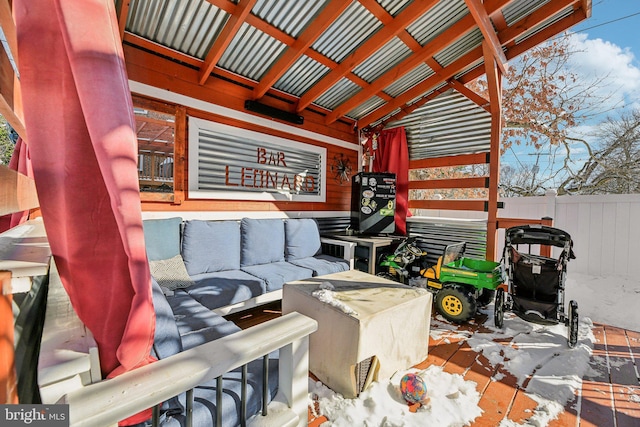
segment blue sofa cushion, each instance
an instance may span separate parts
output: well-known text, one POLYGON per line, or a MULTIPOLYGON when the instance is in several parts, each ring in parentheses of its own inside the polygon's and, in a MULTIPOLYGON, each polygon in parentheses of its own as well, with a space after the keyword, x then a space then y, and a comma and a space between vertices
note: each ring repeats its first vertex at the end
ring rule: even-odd
POLYGON ((167 296, 166 298, 173 312, 176 325, 182 341, 182 347, 185 349, 237 332, 241 329, 232 322, 228 321, 222 317, 201 304, 191 296, 184 290, 178 290, 171 296, 167 296))
POLYGON ((235 221, 213 221, 191 220, 185 222, 183 231, 182 246, 182 253, 187 271, 191 275, 228 270, 237 270, 240 266, 240 224, 235 221))
POLYGON ((178 353, 183 350, 179 331, 174 318, 174 314, 170 305, 156 280, 152 278, 152 296, 156 318, 156 324, 154 336, 153 350, 154 354, 158 359, 162 359, 178 353))
POLYGON ((225 271, 198 275, 192 277, 195 283, 194 285, 186 289, 190 296, 196 300, 201 304, 211 310, 221 307, 238 303, 247 300, 265 293, 266 287, 265 281, 248 273, 238 270, 225 271))
POLYGON ((284 261, 284 222, 280 219, 257 219, 243 218, 241 221, 241 267, 275 262, 284 261))
POLYGON ((320 253, 321 247, 320 236, 318 226, 315 220, 311 219, 289 219, 285 221, 285 253, 287 261, 311 257, 320 253))
POLYGON ((242 270, 263 280, 266 282, 266 291, 269 292, 282 289, 284 283, 291 281, 309 278, 313 276, 313 271, 310 269, 296 266, 290 263, 282 261, 283 262, 274 262, 266 264, 242 267, 242 270))
POLYGON ((159 219, 151 219, 143 221, 143 229, 146 249, 148 260, 152 261, 168 259, 180 254, 180 239, 182 218, 176 217, 175 218, 159 219))
POLYGON ((309 269, 313 271, 313 276, 319 276, 349 270, 349 265, 346 260, 326 255, 319 255, 315 257, 309 257, 288 261, 297 266, 309 269))

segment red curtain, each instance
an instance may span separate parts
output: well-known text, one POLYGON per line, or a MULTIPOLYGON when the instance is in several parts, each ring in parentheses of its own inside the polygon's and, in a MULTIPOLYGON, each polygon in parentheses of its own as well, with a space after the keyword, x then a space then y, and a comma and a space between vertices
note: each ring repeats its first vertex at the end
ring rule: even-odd
MULTIPOLYGON (((15 148, 8 166, 9 168, 22 174, 33 179, 33 172, 31 164, 28 146, 24 142, 22 138, 18 138, 15 148)), ((0 217, 0 232, 3 232, 24 222, 28 219, 29 211, 22 211, 0 217)))
POLYGON ((376 149, 372 167, 373 172, 390 172, 396 174, 396 202, 395 219, 396 233, 406 235, 406 218, 411 215, 408 209, 408 175, 409 161, 408 148, 404 126, 381 131, 378 137, 376 149))
POLYGON ((33 168, 41 210, 50 245, 63 283, 79 317, 92 332, 98 344, 103 375, 111 377, 151 362, 150 353, 155 327, 155 317, 151 295, 150 276, 145 252, 137 171, 137 144, 132 104, 113 0, 22 0, 13 2, 17 27, 19 67, 23 98, 24 116, 33 168))

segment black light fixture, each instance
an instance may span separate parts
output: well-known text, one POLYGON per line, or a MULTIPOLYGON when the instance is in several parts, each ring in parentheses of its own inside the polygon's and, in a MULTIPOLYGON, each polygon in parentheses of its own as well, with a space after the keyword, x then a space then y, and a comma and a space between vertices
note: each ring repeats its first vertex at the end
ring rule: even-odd
POLYGON ((269 106, 265 104, 260 103, 256 101, 246 100, 245 103, 245 109, 249 111, 268 116, 272 118, 281 120, 300 125, 304 123, 304 117, 300 115, 292 113, 269 106))

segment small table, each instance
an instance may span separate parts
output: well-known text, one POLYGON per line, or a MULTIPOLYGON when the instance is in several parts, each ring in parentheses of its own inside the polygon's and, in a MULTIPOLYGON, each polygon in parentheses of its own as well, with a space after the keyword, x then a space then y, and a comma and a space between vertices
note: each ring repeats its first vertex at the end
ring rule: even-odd
POLYGON ((340 234, 333 234, 328 237, 336 239, 352 242, 357 244, 355 256, 355 268, 372 274, 376 274, 376 269, 379 255, 378 252, 379 249, 387 248, 400 241, 402 237, 397 236, 347 235, 342 233, 340 234))
POLYGON ((282 314, 296 311, 318 321, 318 330, 310 336, 309 370, 323 383, 346 398, 356 397, 372 381, 382 378, 390 378, 396 371, 407 369, 425 360, 428 354, 428 348, 432 298, 431 293, 421 288, 414 288, 356 270, 352 270, 284 284, 283 289, 282 314), (329 283, 333 290, 324 289, 329 283))

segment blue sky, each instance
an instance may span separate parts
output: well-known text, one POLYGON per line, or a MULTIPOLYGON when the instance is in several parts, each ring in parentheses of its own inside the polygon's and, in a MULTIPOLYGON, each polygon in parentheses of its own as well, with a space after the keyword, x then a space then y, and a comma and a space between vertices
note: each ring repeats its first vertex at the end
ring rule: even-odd
MULTIPOLYGON (((592 141, 588 135, 595 122, 605 119, 606 115, 615 115, 625 110, 640 108, 640 0, 592 0, 592 17, 570 29, 572 49, 581 53, 573 55, 571 60, 572 70, 577 73, 582 81, 589 82, 599 78, 606 80, 607 84, 599 91, 599 95, 607 99, 599 106, 607 106, 610 110, 594 120, 575 129, 571 134, 592 141)), ((544 148, 538 153, 531 147, 515 146, 503 156, 501 161, 503 165, 511 165, 517 168, 522 165, 531 167, 538 162, 540 174, 551 174, 562 161, 565 152, 551 147, 544 148)), ((572 148, 572 156, 576 169, 586 157, 584 146, 576 143, 572 148)))

